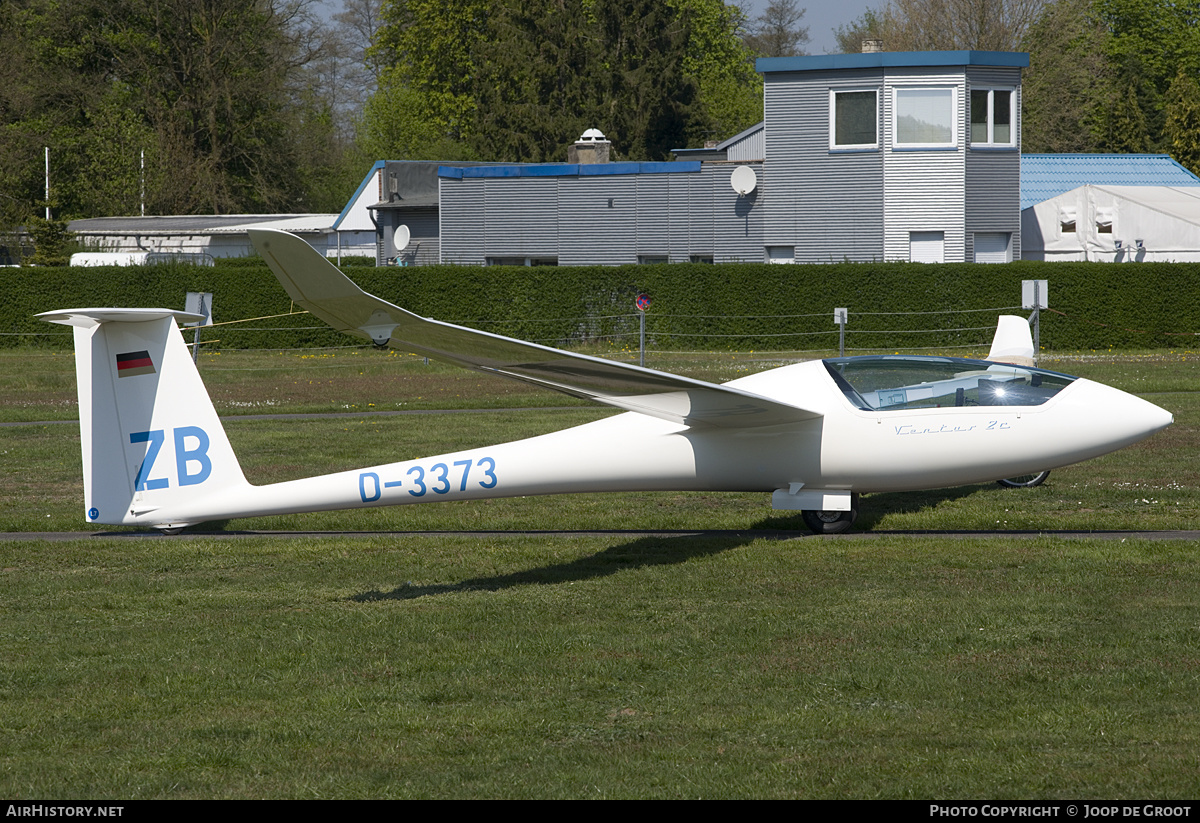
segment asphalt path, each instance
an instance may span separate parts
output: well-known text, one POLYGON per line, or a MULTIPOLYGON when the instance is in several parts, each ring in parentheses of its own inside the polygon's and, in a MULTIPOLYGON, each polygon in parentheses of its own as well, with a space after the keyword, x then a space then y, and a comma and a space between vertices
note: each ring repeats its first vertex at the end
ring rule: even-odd
POLYGON ((149 539, 172 540, 199 539, 306 538, 371 539, 375 538, 466 537, 488 538, 543 536, 549 538, 607 537, 624 539, 652 537, 671 538, 721 538, 787 540, 805 539, 836 540, 870 540, 885 537, 905 537, 915 539, 1027 539, 1047 537, 1067 539, 1200 541, 1200 530, 1125 531, 1043 530, 994 531, 990 530, 882 530, 834 535, 815 535, 808 531, 762 530, 677 530, 655 531, 633 530, 543 530, 403 531, 314 531, 236 530, 216 531, 188 530, 176 535, 165 535, 155 530, 131 530, 127 531, 30 532, 0 533, 0 540, 26 541, 41 540, 56 542, 84 539, 117 540, 149 539))

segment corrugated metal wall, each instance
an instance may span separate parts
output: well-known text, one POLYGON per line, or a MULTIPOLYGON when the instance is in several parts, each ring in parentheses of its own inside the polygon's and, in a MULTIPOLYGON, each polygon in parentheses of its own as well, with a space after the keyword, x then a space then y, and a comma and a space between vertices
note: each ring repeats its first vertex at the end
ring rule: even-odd
POLYGON ((966 184, 965 219, 967 240, 966 260, 974 259, 973 237, 975 233, 1006 232, 1012 234, 1011 251, 1013 260, 1021 259, 1021 183, 1020 178, 1021 152, 1021 89, 1019 69, 980 67, 969 67, 967 73, 968 95, 971 87, 996 88, 1012 88, 1016 89, 1014 133, 1017 143, 1010 149, 982 149, 969 151, 966 160, 966 184))
POLYGON ((766 88, 766 180, 772 192, 764 226, 764 246, 794 246, 796 262, 878 261, 883 255, 883 167, 881 151, 830 151, 830 90, 858 90, 882 87, 882 72, 876 68, 847 71, 791 72, 770 75, 766 88))
POLYGON ((407 226, 410 232, 410 241, 404 249, 396 252, 405 265, 429 265, 438 263, 440 257, 439 238, 439 217, 437 208, 411 210, 397 213, 401 224, 407 226))
MULTIPOLYGON (((636 180, 638 220, 636 220, 637 248, 639 259, 646 257, 670 259, 671 243, 671 193, 669 175, 637 175, 636 180)), ((686 193, 681 199, 686 209, 686 193)))
POLYGON ((726 149, 726 158, 732 162, 745 163, 764 160, 766 147, 765 138, 765 127, 752 132, 744 138, 735 142, 726 149))
POLYGON ((377 210, 376 217, 381 229, 377 232, 377 254, 376 265, 392 265, 390 261, 399 256, 404 265, 428 265, 438 263, 440 258, 439 239, 439 218, 438 209, 432 207, 427 209, 392 210, 377 210), (395 231, 402 225, 407 226, 410 232, 410 243, 402 250, 395 249, 395 231))
POLYGON ((484 246, 483 237, 485 208, 484 179, 458 179, 450 181, 443 179, 439 181, 440 221, 440 262, 448 263, 482 265, 484 261, 484 246))
MULTIPOLYGON (((618 174, 564 174, 540 177, 510 176, 447 178, 441 179, 441 260, 448 263, 484 264, 488 258, 556 258, 560 265, 630 265, 650 256, 685 263, 694 256, 713 257, 716 262, 762 260, 761 186, 751 197, 739 197, 728 182, 736 163, 690 164, 692 171, 618 174)), ((759 179, 763 179, 761 164, 752 164, 759 179)))
POLYGON ((587 178, 557 178, 559 211, 559 229, 555 249, 560 265, 584 265, 591 264, 612 265, 637 262, 637 226, 638 218, 636 177, 632 175, 613 175, 587 178))
POLYGON ((487 256, 558 257, 557 238, 559 212, 557 179, 551 178, 527 178, 516 180, 508 178, 487 178, 483 180, 484 218, 480 227, 487 256))
POLYGON ((884 258, 888 260, 908 260, 911 232, 940 231, 944 233, 944 262, 965 260, 965 166, 966 136, 968 124, 964 72, 962 68, 936 73, 926 68, 890 68, 885 75, 884 91, 881 95, 884 127, 884 258), (954 88, 956 132, 954 149, 907 150, 894 148, 893 122, 894 88, 954 88))
MULTIPOLYGON (((713 225, 712 236, 718 241, 713 254, 715 263, 732 262, 764 262, 764 227, 770 195, 762 163, 745 163, 754 171, 758 181, 756 189, 750 195, 738 196, 733 190, 729 179, 739 164, 729 163, 705 164, 704 170, 707 180, 713 225)), ((695 243, 697 249, 703 244, 695 243)))

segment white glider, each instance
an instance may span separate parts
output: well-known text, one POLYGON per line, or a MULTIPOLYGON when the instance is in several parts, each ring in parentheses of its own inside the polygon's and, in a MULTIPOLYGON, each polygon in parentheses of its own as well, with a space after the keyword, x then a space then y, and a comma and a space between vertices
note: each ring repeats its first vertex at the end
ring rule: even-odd
MULTIPOLYGON (((254 230, 252 240, 294 301, 332 326, 362 339, 606 404, 627 412, 593 423, 516 442, 262 486, 247 483, 175 322, 197 317, 165 309, 76 308, 38 316, 74 327, 87 522, 149 526, 170 532, 201 522, 253 516, 428 502, 561 493, 668 490, 771 492, 774 508, 800 511, 816 533, 843 532, 855 518, 858 493, 942 488, 1035 473, 1096 457, 1143 439, 1173 423, 1171 413, 1137 397, 1092 381, 1019 364, 937 357, 897 356, 830 358, 777 368, 720 385, 564 351, 420 317, 364 292, 301 239, 280 231, 254 230)), ((991 356, 1011 361, 1033 353, 1017 318, 1003 322, 991 356)))

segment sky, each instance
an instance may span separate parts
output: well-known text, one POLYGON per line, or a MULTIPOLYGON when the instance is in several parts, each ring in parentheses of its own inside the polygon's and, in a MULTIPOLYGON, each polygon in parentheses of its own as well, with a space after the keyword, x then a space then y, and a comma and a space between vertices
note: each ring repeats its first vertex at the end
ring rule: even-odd
MULTIPOLYGON (((837 47, 833 32, 837 27, 846 25, 859 18, 869 9, 882 7, 887 0, 810 0, 806 5, 804 0, 800 0, 801 7, 807 9, 801 24, 809 27, 810 42, 804 48, 810 54, 818 55, 837 52, 837 47)), ((749 16, 753 18, 762 13, 768 4, 768 0, 747 0, 745 7, 749 16)))

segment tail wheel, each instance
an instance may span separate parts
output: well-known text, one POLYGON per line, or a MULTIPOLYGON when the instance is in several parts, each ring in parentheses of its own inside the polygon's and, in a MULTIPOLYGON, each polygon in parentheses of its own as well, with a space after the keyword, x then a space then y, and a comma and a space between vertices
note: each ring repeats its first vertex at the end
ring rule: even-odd
POLYGON ((998 484, 1007 488, 1032 488, 1040 485, 1050 476, 1050 471, 1041 471, 1043 472, 1029 474, 998 480, 998 484))
POLYGON ((815 534, 838 534, 847 531, 857 518, 859 495, 855 492, 851 497, 851 507, 848 511, 825 510, 802 510, 802 516, 805 523, 815 534))

